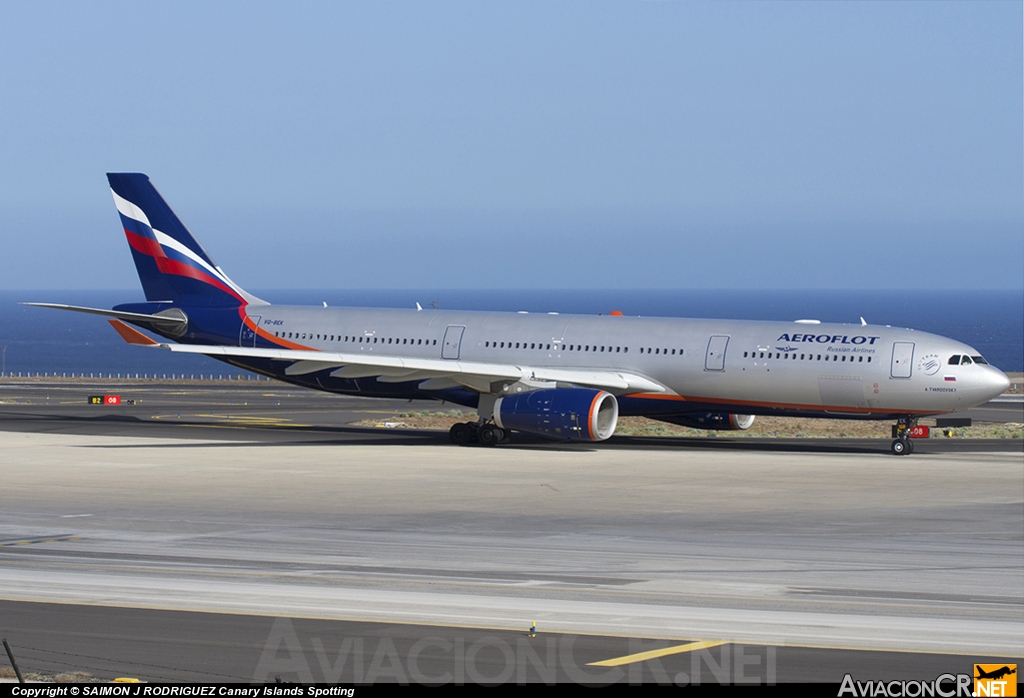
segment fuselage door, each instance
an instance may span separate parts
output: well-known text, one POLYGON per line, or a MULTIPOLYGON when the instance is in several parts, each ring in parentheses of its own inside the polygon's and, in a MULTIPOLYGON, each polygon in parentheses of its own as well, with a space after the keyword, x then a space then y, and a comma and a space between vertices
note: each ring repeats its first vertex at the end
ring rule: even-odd
POLYGON ((709 371, 724 371, 726 351, 729 340, 729 336, 725 336, 715 335, 710 338, 706 354, 705 369, 709 371))
POLYGON ((460 356, 460 348, 465 326, 448 326, 444 335, 441 358, 445 359, 458 360, 460 356))
POLYGON ((891 367, 891 376, 894 378, 910 378, 912 371, 912 363, 915 345, 913 342, 895 342, 893 348, 893 353, 891 367))
MULTIPOLYGON (((250 327, 244 320, 240 329, 239 340, 239 347, 255 347, 256 334, 255 330, 250 327)), ((258 327, 261 320, 261 316, 248 316, 254 327, 258 327)))

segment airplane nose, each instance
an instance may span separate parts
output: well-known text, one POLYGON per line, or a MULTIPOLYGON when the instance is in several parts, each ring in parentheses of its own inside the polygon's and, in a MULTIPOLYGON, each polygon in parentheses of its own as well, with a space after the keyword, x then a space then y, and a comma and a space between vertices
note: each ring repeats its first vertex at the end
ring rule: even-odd
POLYGON ((1010 388, 1010 381, 1008 377, 1001 371, 993 367, 988 371, 986 388, 990 388, 991 397, 997 397, 1010 388))

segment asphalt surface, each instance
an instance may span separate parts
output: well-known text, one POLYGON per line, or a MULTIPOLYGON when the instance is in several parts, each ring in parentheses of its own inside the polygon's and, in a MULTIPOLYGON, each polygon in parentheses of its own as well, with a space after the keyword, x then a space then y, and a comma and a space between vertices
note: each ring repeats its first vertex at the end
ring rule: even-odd
MULTIPOLYGON (((426 401, 371 399, 327 394, 271 382, 218 382, 140 383, 33 381, 0 380, 0 430, 42 433, 128 435, 167 438, 210 438, 210 429, 219 429, 217 439, 267 443, 336 443, 450 445, 446 434, 438 431, 354 427, 350 424, 367 419, 393 420, 402 412, 458 410, 475 420, 476 413, 455 404, 426 401), (89 405, 89 397, 116 394, 123 400, 118 406, 89 405)), ((504 448, 579 450, 627 448, 707 449, 825 453, 889 453, 889 439, 756 439, 730 436, 724 431, 716 438, 631 437, 619 436, 600 444, 564 444, 520 434, 504 448)), ((1005 439, 952 439, 917 440, 917 450, 925 453, 1024 452, 1024 441, 1005 439)), ((1024 400, 1008 402, 994 402, 947 416, 968 417, 980 422, 1024 423, 1024 400)))
MULTIPOLYGON (((342 398, 271 384, 128 385, 0 384, 0 604, 0 628, 27 669, 179 681, 323 681, 677 683, 810 681, 932 679, 942 673, 969 673, 974 662, 1013 662, 1024 655, 1024 461, 1020 440, 930 439, 906 459, 888 455, 888 440, 618 439, 599 445, 564 445, 529 439, 494 449, 452 447, 443 433, 350 427, 354 420, 450 406, 342 398), (129 405, 89 406, 86 397, 116 392, 129 405), (538 622, 538 638, 525 636, 531 620, 538 622), (664 657, 641 653, 668 647, 664 657), (617 666, 591 666, 618 658, 617 666)), ((1020 403, 991 403, 979 409, 1019 422, 1020 403)))
POLYGON ((945 673, 971 674, 975 663, 1024 663, 999 656, 882 652, 730 643, 686 650, 684 643, 653 639, 548 633, 541 628, 531 639, 526 628, 519 630, 357 622, 231 614, 197 613, 113 607, 0 601, 0 617, 21 666, 49 673, 76 670, 102 677, 127 677, 170 682, 252 682, 295 681, 325 683, 564 683, 656 685, 685 685, 727 683, 762 685, 797 682, 840 683, 847 672, 859 680, 931 680, 945 673), (640 661, 635 655, 660 651, 663 655, 640 661), (594 665, 622 658, 611 666, 594 665))

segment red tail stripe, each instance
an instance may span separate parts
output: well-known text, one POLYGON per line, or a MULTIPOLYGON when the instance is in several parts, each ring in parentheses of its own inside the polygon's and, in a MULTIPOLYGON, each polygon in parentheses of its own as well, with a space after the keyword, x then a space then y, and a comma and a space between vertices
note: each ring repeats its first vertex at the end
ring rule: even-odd
POLYGON ((164 256, 163 250, 157 241, 130 231, 126 227, 125 232, 128 242, 131 247, 139 252, 153 257, 164 256))
POLYGON ((238 293, 215 278, 188 264, 162 256, 154 256, 159 271, 166 274, 172 274, 194 279, 213 286, 230 295, 242 303, 247 302, 238 293))
POLYGON ((209 284, 230 295, 242 303, 247 302, 238 293, 217 279, 197 268, 183 262, 168 258, 157 241, 137 234, 125 228, 126 237, 130 246, 139 252, 153 257, 158 269, 162 273, 188 277, 209 284))

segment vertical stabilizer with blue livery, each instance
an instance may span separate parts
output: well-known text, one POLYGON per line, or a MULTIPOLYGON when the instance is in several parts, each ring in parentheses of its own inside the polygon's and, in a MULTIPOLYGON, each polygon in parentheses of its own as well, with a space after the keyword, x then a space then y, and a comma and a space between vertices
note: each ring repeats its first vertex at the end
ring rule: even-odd
POLYGON ((108 179, 116 206, 147 301, 189 307, 237 307, 241 305, 267 304, 240 288, 222 271, 168 205, 144 173, 108 173, 108 179))

